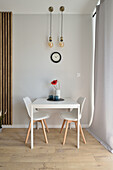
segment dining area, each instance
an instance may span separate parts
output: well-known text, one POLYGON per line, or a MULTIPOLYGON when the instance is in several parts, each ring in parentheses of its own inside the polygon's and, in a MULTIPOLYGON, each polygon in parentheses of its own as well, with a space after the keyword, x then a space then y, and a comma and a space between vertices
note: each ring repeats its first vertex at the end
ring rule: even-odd
POLYGON ((86 0, 82 1, 68 0, 57 1, 49 0, 44 1, 40 0, 0 0, 0 170, 66 170, 113 170, 113 108, 113 75, 113 50, 112 46, 113 42, 113 5, 112 0, 86 0))
MULTIPOLYGON (((41 122, 42 127, 45 139, 45 141, 48 145, 47 133, 46 135, 45 126, 48 133, 50 132, 46 123, 46 118, 47 120, 50 116, 49 117, 49 112, 45 110, 45 114, 42 110, 41 112, 41 109, 66 109, 65 110, 64 112, 60 113, 60 117, 61 117, 63 121, 62 126, 60 132, 61 133, 64 127, 65 123, 66 123, 65 135, 64 136, 63 145, 65 144, 68 128, 70 123, 73 122, 75 123, 75 126, 77 134, 77 147, 79 150, 80 131, 83 138, 84 143, 86 144, 86 142, 82 128, 80 122, 80 120, 82 116, 82 112, 83 108, 86 98, 80 97, 79 97, 77 101, 74 101, 74 100, 70 98, 66 98, 62 101, 59 100, 61 99, 54 101, 56 100, 51 101, 46 98, 38 98, 33 102, 32 103, 29 97, 25 97, 24 99, 23 97, 28 114, 30 118, 30 121, 28 130, 25 142, 25 144, 27 143, 30 132, 31 130, 31 149, 33 149, 33 124, 39 122, 41 122), (68 111, 66 111, 67 108, 68 111)), ((59 111, 57 110, 58 112, 59 114, 59 111)))

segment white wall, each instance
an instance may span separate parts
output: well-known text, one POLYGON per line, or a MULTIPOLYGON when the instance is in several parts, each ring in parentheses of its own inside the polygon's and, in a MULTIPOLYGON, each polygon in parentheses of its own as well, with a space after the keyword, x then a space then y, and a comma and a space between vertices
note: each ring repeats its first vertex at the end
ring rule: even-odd
MULTIPOLYGON (((49 15, 14 15, 13 22, 14 27, 13 28, 14 35, 13 36, 13 46, 14 50, 13 61, 13 125, 23 125, 28 124, 28 118, 27 114, 22 98, 28 96, 33 100, 38 97, 47 97, 52 89, 50 84, 51 80, 56 79, 60 80, 61 84, 61 96, 66 97, 70 96, 76 99, 80 96, 86 96, 87 99, 82 120, 83 125, 89 122, 91 111, 91 86, 92 48, 92 20, 90 15, 64 15, 64 40, 65 44, 64 48, 59 47, 58 44, 60 19, 60 15, 53 15, 53 38, 54 46, 51 50, 48 46, 47 41, 49 34, 49 15), (50 59, 50 54, 55 51, 61 52, 62 57, 62 61, 58 64, 54 64, 50 59), (81 73, 81 77, 77 79, 76 75, 77 71, 81 73)), ((57 113, 60 111, 54 111, 51 118, 46 122, 52 127, 60 125, 62 121, 60 119, 57 113)))

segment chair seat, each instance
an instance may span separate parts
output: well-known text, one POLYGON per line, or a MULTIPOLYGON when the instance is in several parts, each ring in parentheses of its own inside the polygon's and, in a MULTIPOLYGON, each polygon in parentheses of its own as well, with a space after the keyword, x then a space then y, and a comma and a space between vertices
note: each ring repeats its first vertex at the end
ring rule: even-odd
POLYGON ((48 113, 47 112, 45 113, 41 111, 36 112, 38 111, 34 111, 33 116, 33 120, 41 120, 46 119, 50 117, 48 113))
MULTIPOLYGON (((75 110, 73 110, 70 112, 64 112, 60 114, 61 118, 67 120, 73 121, 77 121, 78 119, 78 111, 74 109, 75 110)), ((80 115, 80 120, 81 118, 81 113, 80 115)))

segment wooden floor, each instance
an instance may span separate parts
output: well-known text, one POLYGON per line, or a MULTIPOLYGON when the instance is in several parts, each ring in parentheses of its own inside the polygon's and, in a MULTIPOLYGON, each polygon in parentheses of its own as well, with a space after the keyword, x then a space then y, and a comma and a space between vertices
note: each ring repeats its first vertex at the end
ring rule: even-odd
POLYGON ((0 135, 0 170, 54 170, 52 169, 61 170, 72 170, 70 169, 77 170, 113 170, 113 155, 109 152, 101 145, 85 130, 84 131, 87 140, 87 144, 85 145, 82 140, 82 137, 80 143, 80 147, 79 151, 76 147, 76 134, 75 129, 72 129, 68 131, 68 133, 66 143, 63 147, 62 143, 63 141, 64 129, 62 134, 59 133, 60 129, 50 129, 50 132, 46 135, 48 135, 48 138, 49 144, 45 144, 45 142, 43 134, 42 129, 39 130, 35 129, 34 132, 34 148, 32 151, 30 148, 30 138, 28 141, 28 145, 27 143, 26 147, 24 143, 27 130, 28 129, 3 129, 3 131, 0 135))

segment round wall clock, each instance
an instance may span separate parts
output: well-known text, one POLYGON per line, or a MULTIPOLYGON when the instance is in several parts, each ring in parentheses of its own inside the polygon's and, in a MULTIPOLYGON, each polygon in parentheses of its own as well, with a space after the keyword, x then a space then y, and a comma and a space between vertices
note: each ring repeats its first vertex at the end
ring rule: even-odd
POLYGON ((53 52, 50 57, 53 62, 56 63, 60 62, 61 60, 61 54, 58 52, 53 52))

